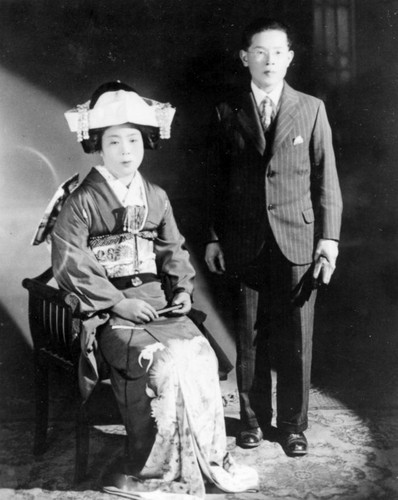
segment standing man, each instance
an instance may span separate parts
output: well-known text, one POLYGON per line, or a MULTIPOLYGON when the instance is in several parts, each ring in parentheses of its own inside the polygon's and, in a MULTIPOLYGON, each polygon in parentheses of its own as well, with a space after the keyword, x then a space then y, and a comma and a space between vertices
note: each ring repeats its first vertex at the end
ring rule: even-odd
POLYGON ((331 132, 323 102, 317 98, 295 91, 283 80, 294 56, 288 27, 277 20, 260 19, 248 25, 243 34, 240 58, 252 77, 247 88, 233 94, 217 106, 210 159, 209 180, 211 197, 209 201, 210 231, 205 258, 210 271, 231 276, 235 289, 237 321, 237 378, 240 400, 242 426, 237 438, 237 444, 246 448, 256 447, 270 433, 273 414, 271 368, 275 368, 277 375, 277 417, 278 439, 287 455, 295 456, 307 454, 308 443, 303 433, 306 429, 310 383, 314 308, 317 283, 328 283, 335 268, 341 224, 342 202, 333 149, 331 132))

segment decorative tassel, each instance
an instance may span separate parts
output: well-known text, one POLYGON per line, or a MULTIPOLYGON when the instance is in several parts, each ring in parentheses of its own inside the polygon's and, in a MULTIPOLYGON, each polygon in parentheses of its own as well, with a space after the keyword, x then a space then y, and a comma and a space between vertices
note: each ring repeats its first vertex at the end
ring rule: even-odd
POLYGON ((155 107, 155 111, 156 119, 158 123, 159 127, 159 134, 161 139, 169 139, 171 131, 171 125, 176 109, 168 103, 160 103, 156 102, 155 107))
MULTIPOLYGON (((137 240, 139 231, 142 223, 143 215, 144 210, 142 206, 135 205, 133 206, 130 205, 125 208, 123 219, 123 231, 134 234, 134 274, 139 274, 139 261, 138 242, 137 240)), ((135 287, 139 286, 143 283, 137 275, 131 279, 131 284, 135 287)))
POLYGON ((77 105, 77 110, 79 114, 78 119, 77 142, 81 142, 85 139, 89 139, 89 103, 86 103, 82 105, 77 105))

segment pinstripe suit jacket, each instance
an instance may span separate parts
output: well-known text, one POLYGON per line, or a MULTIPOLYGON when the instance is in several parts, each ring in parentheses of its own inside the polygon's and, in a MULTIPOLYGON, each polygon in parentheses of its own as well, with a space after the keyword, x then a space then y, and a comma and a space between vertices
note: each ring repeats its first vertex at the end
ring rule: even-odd
POLYGON ((241 266, 253 260, 264 245, 267 229, 271 229, 282 252, 289 261, 296 264, 306 264, 312 261, 315 244, 319 238, 339 239, 341 222, 342 202, 333 149, 331 132, 323 102, 317 98, 295 91, 285 82, 281 98, 279 111, 269 133, 263 133, 254 97, 250 91, 238 92, 217 106, 209 164, 210 220, 221 242, 229 270, 239 270, 241 266))

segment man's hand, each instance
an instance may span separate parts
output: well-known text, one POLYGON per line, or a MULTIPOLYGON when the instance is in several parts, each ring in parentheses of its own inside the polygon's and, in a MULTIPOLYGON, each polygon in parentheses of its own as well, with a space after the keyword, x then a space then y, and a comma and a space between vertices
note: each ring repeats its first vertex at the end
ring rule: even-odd
POLYGON ((332 275, 336 267, 336 261, 338 254, 338 242, 334 240, 320 239, 317 246, 314 256, 315 267, 314 267, 313 278, 319 282, 325 284, 329 284, 332 275))
POLYGON ((205 254, 205 260, 207 264, 210 271, 217 274, 223 274, 226 270, 225 266, 224 255, 221 246, 218 242, 212 242, 207 244, 205 254))
POLYGON ((189 293, 185 292, 181 292, 176 294, 172 301, 172 305, 177 305, 182 304, 181 308, 172 312, 173 315, 181 315, 186 314, 190 311, 192 304, 191 297, 189 293))
POLYGON ((113 306, 112 310, 116 315, 134 322, 135 323, 145 323, 153 320, 159 317, 155 309, 148 303, 143 300, 139 299, 129 298, 124 298, 117 304, 113 306))

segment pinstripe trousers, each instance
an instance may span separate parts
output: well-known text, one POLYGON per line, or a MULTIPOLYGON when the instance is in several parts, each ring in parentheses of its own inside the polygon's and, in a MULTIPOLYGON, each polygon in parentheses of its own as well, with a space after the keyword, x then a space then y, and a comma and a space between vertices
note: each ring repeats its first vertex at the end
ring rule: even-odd
POLYGON ((239 277, 233 284, 234 290, 236 319, 237 369, 237 381, 240 399, 241 422, 244 428, 261 427, 265 428, 270 425, 273 414, 272 403, 272 385, 271 370, 275 369, 277 376, 277 392, 276 396, 277 428, 289 432, 303 432, 307 427, 307 418, 311 371, 314 310, 316 291, 312 289, 312 265, 294 265, 284 257, 270 232, 266 244, 257 258, 240 273, 239 277))

